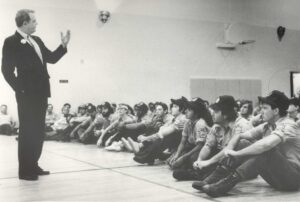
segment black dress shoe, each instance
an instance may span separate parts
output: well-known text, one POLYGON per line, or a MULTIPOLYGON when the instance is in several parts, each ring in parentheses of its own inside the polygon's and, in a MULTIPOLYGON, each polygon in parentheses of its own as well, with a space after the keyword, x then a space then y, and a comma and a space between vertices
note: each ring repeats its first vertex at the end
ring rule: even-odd
POLYGON ((19 175, 19 179, 21 180, 34 181, 38 180, 38 175, 34 174, 30 174, 32 175, 19 175))
POLYGON ((39 175, 49 175, 50 173, 50 171, 45 171, 41 168, 39 166, 36 170, 36 174, 39 175))

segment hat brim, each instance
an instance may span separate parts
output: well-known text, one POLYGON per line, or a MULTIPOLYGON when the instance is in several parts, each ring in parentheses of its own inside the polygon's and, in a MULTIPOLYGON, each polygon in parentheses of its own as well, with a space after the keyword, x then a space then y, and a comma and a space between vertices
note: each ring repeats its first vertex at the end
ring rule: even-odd
POLYGON ((177 105, 178 106, 182 106, 180 107, 186 108, 187 106, 187 101, 180 99, 171 99, 171 103, 177 105))
POLYGON ((171 99, 171 103, 174 104, 178 105, 182 105, 182 102, 178 101, 180 100, 171 99))
POLYGON ((196 105, 195 104, 191 102, 188 102, 185 104, 187 109, 191 109, 192 110, 196 113, 200 113, 201 111, 201 107, 196 105))
POLYGON ((258 97, 261 104, 262 103, 263 104, 276 105, 276 104, 266 97, 258 97))
POLYGON ((220 106, 216 103, 214 103, 210 105, 210 108, 214 110, 220 110, 221 109, 220 106))

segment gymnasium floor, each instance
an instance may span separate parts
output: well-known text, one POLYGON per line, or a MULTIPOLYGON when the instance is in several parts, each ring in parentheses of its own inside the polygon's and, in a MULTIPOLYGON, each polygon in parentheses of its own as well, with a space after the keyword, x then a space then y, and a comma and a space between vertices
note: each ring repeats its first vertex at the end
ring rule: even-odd
POLYGON ((150 166, 139 165, 132 160, 132 154, 123 152, 120 153, 108 152, 93 145, 83 145, 76 143, 45 142, 43 153, 40 163, 41 167, 51 171, 51 175, 42 177, 37 181, 32 182, 28 181, 19 180, 17 176, 17 143, 14 136, 10 137, 0 135, 0 202, 35 201, 144 201, 202 201, 223 201, 227 202, 234 201, 250 202, 269 201, 300 201, 300 191, 291 193, 279 192, 272 189, 260 178, 239 184, 228 196, 214 199, 208 197, 203 193, 198 192, 191 187, 191 182, 176 182, 171 175, 171 171, 164 165, 158 162, 158 165, 150 166))

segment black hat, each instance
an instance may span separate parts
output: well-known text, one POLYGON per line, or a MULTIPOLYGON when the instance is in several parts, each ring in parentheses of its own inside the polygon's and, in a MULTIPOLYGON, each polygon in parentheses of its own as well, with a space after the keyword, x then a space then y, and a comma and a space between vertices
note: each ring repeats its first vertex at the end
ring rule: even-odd
POLYGON ((143 102, 139 102, 141 103, 136 104, 137 109, 143 111, 143 112, 147 112, 148 110, 148 106, 143 102))
POLYGON ((284 93, 277 90, 273 90, 268 96, 264 97, 259 97, 259 101, 262 103, 268 104, 274 107, 279 108, 279 110, 287 111, 285 110, 287 110, 290 103, 290 101, 289 99, 284 93))
POLYGON ((182 108, 186 108, 187 107, 187 103, 188 101, 183 95, 181 98, 177 99, 171 99, 171 103, 174 104, 175 104, 182 108))
POLYGON ((112 108, 110 103, 108 102, 103 102, 105 103, 101 104, 103 108, 108 108, 108 109, 112 108))
POLYGON ((216 101, 210 106, 213 110, 221 110, 223 112, 227 112, 234 111, 237 106, 237 104, 235 100, 232 96, 228 95, 225 95, 218 97, 216 101))
POLYGON ((87 108, 87 112, 90 113, 95 112, 96 111, 96 107, 93 105, 88 105, 87 108))
POLYGON ((189 109, 191 109, 197 113, 201 113, 205 108, 206 110, 206 107, 204 103, 203 99, 199 98, 195 98, 191 101, 187 101, 186 103, 186 107, 189 109))

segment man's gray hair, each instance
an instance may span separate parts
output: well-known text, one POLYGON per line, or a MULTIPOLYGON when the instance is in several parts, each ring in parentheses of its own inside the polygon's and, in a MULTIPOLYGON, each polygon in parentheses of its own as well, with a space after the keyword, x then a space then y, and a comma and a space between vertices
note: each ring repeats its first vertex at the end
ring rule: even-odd
POLYGON ((26 9, 22 9, 18 11, 16 15, 15 20, 17 27, 21 27, 22 26, 24 22, 28 22, 30 21, 30 17, 29 13, 34 13, 34 10, 26 9))

